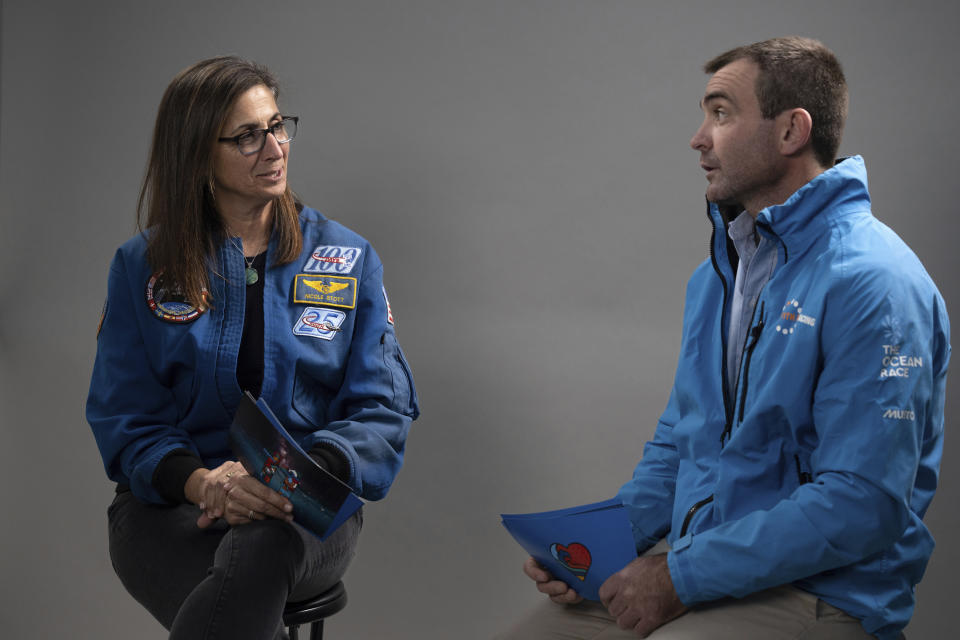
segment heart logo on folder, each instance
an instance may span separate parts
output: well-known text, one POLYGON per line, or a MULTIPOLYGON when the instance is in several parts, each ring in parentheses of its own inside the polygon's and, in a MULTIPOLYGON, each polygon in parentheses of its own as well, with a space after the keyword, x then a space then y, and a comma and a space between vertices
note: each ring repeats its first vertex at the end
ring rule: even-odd
POLYGON ((591 555, 587 547, 582 544, 577 542, 573 542, 566 546, 558 543, 554 543, 550 545, 550 552, 553 557, 576 576, 581 581, 585 580, 586 575, 590 567, 592 560, 591 555))

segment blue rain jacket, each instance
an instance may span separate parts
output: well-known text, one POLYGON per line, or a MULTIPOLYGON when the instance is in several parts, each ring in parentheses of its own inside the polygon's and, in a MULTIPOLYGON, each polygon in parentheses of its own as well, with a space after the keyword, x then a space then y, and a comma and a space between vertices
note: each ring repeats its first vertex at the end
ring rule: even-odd
MULTIPOLYGON (((364 498, 377 500, 385 495, 401 466, 405 440, 412 420, 420 413, 410 371, 396 338, 382 278, 384 269, 378 256, 364 238, 308 207, 299 214, 304 241, 302 255, 290 264, 271 266, 276 237, 268 247, 264 287, 264 368, 261 394, 288 431, 307 450, 319 443, 337 448, 349 462, 351 488, 364 498)), ((217 275, 210 273, 212 307, 191 320, 177 321, 176 305, 166 319, 149 305, 148 292, 153 274, 145 258, 146 239, 140 234, 118 248, 110 269, 107 298, 86 410, 109 478, 129 485, 138 499, 149 503, 165 502, 151 484, 156 466, 169 451, 183 447, 196 453, 209 468, 232 458, 227 432, 241 397, 236 370, 245 312, 244 259, 229 239, 218 248, 215 260, 217 275)))
POLYGON ((783 204, 763 209, 756 218, 759 232, 779 243, 776 268, 759 297, 744 350, 737 389, 727 391, 725 362, 726 310, 735 275, 728 256, 724 221, 714 204, 707 211, 714 227, 710 259, 701 264, 687 284, 681 351, 670 400, 633 476, 618 493, 628 510, 639 549, 648 547, 665 535, 672 546, 667 562, 678 595, 687 606, 728 596, 738 597, 789 582, 860 619, 864 629, 880 638, 895 638, 910 619, 914 604, 913 587, 920 581, 935 542, 922 520, 936 488, 942 447, 945 380, 950 351, 948 319, 941 296, 916 256, 891 230, 872 216, 863 160, 848 158, 802 187, 783 204))

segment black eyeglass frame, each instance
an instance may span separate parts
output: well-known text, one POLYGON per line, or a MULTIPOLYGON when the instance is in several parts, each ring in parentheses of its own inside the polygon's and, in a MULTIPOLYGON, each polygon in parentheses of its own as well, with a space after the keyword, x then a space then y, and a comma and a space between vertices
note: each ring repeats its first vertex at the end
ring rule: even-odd
POLYGON ((218 142, 232 142, 236 144, 238 150, 242 155, 249 156, 260 152, 265 144, 267 134, 273 134, 279 144, 286 144, 294 139, 298 125, 299 116, 282 116, 282 119, 270 127, 262 129, 252 129, 231 137, 219 137, 218 142), (240 139, 246 136, 258 133, 262 133, 261 144, 256 150, 245 152, 240 149, 240 139), (295 129, 294 134, 281 142, 275 131, 281 128, 289 121, 293 121, 295 129))

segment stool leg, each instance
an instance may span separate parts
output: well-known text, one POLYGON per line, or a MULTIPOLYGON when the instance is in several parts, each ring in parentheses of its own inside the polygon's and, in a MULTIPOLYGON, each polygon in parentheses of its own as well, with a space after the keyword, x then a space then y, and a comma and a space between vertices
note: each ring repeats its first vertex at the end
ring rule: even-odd
MULTIPOLYGON (((310 640, 322 640, 323 636, 324 620, 320 619, 321 620, 314 621, 311 626, 310 640)), ((292 637, 291 640, 295 640, 292 637)))

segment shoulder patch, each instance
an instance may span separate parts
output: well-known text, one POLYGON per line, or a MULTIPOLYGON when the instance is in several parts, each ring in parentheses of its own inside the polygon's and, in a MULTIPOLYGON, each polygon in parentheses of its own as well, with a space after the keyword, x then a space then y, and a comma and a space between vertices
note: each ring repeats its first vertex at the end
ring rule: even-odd
POLYGON ((315 307, 307 307, 303 312, 293 328, 293 334, 328 340, 332 340, 341 329, 340 328, 346 316, 344 312, 334 309, 315 307))
POLYGON ((319 304, 343 308, 353 309, 356 305, 357 278, 352 277, 324 276, 304 274, 297 274, 295 279, 294 292, 294 303, 319 304))
POLYGON ((312 252, 310 257, 304 265, 302 271, 309 273, 317 273, 339 275, 351 273, 362 252, 362 248, 341 246, 323 245, 316 247, 312 252))
POLYGON ((108 303, 108 299, 105 299, 99 321, 97 326, 96 335, 97 339, 99 337, 102 327, 107 311, 108 303))
POLYGON ((382 286, 382 290, 386 306, 387 312, 387 321, 390 325, 394 325, 394 320, 390 303, 384 286, 382 286))
POLYGON ((193 321, 206 311, 204 304, 196 305, 187 300, 179 286, 164 281, 163 272, 161 271, 153 274, 148 281, 146 288, 146 302, 151 311, 162 320, 175 323, 185 323, 193 321))

